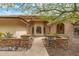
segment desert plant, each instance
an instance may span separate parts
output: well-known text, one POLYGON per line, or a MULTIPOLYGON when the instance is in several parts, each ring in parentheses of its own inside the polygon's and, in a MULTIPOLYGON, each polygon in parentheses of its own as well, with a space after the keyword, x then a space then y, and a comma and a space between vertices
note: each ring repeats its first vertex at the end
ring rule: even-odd
POLYGON ((9 32, 6 32, 4 35, 5 38, 12 38, 13 36, 13 34, 9 32))
POLYGON ((5 34, 1 32, 0 32, 0 38, 3 38, 1 37, 5 34))

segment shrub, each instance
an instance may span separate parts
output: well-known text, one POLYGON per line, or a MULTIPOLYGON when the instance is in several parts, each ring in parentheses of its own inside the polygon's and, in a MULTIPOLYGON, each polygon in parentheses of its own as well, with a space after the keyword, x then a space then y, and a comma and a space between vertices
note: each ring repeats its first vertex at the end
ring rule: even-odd
POLYGON ((0 32, 0 38, 2 38, 4 34, 5 33, 0 32))
POLYGON ((21 35, 21 38, 24 39, 28 40, 30 36, 28 35, 21 35))
POLYGON ((13 36, 13 34, 9 32, 6 32, 4 35, 5 38, 12 38, 13 36))

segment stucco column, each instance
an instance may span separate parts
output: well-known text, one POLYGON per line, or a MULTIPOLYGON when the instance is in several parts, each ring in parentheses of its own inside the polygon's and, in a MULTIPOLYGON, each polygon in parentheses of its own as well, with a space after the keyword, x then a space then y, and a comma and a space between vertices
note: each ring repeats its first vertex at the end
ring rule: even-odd
POLYGON ((45 27, 45 34, 48 34, 49 33, 49 29, 47 25, 45 27))
POLYGON ((27 35, 31 34, 30 33, 30 24, 27 24, 27 35))
POLYGON ((46 34, 51 33, 56 33, 56 24, 51 24, 50 26, 46 26, 45 31, 46 29, 46 34))
POLYGON ((74 33, 74 28, 73 24, 67 22, 63 24, 66 26, 64 26, 65 28, 65 34, 69 35, 69 36, 73 37, 74 33))
POLYGON ((52 24, 51 27, 51 33, 56 33, 57 28, 56 30, 56 24, 52 24))

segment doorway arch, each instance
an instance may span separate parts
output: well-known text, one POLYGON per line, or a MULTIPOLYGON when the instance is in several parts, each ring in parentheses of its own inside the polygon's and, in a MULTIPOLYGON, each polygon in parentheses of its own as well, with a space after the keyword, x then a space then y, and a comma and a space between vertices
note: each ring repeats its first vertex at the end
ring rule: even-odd
POLYGON ((57 29, 56 30, 58 31, 55 31, 59 34, 64 34, 64 24, 62 23, 58 24, 57 25, 57 29))

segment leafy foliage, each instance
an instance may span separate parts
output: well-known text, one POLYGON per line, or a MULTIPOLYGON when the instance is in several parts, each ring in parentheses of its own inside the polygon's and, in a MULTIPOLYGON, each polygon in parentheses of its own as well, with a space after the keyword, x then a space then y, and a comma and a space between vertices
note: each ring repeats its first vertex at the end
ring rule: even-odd
POLYGON ((6 32, 4 35, 5 38, 12 38, 13 36, 13 34, 9 32, 6 32))
POLYGON ((78 21, 79 17, 78 18, 79 14, 79 4, 75 3, 56 3, 54 4, 37 4, 38 8, 37 6, 36 14, 37 12, 40 16, 41 15, 45 16, 43 15, 47 16, 44 18, 46 19, 47 17, 48 21, 51 20, 50 23, 51 21, 55 23, 60 23, 68 21, 69 22, 74 23, 78 21))
POLYGON ((72 23, 79 22, 78 18, 79 19, 78 15, 79 17, 79 4, 77 3, 2 3, 4 4, 0 4, 0 8, 7 8, 8 11, 10 7, 11 8, 16 8, 14 9, 19 10, 25 14, 35 16, 43 16, 40 18, 42 18, 50 22, 55 23, 61 23, 67 21, 71 22, 72 23))
POLYGON ((3 38, 1 37, 5 34, 1 32, 0 32, 0 38, 3 38))

